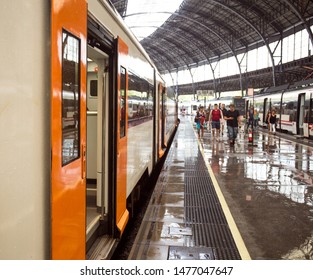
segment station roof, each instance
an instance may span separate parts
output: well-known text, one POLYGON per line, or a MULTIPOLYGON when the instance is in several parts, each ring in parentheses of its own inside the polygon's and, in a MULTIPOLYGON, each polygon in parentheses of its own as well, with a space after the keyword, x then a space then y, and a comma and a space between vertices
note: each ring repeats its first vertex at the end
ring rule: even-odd
MULTIPOLYGON (((313 1, 308 0, 193 0, 184 0, 178 9, 151 35, 143 39, 141 43, 162 74, 170 71, 191 68, 206 63, 211 63, 218 60, 245 52, 252 49, 274 42, 299 30, 307 28, 313 42, 312 32, 309 27, 313 21, 313 1)), ((127 0, 111 0, 123 18, 127 17, 127 0)))

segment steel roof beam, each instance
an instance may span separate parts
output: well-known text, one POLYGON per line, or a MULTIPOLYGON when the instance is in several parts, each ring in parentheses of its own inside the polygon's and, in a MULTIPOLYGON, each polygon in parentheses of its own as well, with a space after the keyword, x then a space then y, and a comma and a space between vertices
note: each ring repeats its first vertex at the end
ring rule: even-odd
MULTIPOLYGON (((189 38, 169 29, 161 27, 159 27, 160 29, 165 30, 170 33, 174 35, 189 41, 190 44, 200 52, 201 52, 205 59, 208 63, 211 69, 213 77, 214 83, 214 91, 216 91, 216 82, 215 71, 209 58, 193 41, 190 41, 190 38, 189 38)), ((193 36, 193 34, 189 32, 189 31, 183 28, 175 27, 175 28, 193 36)), ((153 38, 150 39, 148 36, 145 40, 153 40, 153 38)), ((202 41, 198 39, 199 41, 204 42, 202 41)), ((130 29, 132 28, 134 27, 130 27, 130 29)), ((144 27, 143 25, 142 27, 144 27)), ((150 25, 149 27, 151 27, 150 25)))
MULTIPOLYGON (((166 52, 161 55, 160 54, 159 49, 152 45, 147 46, 147 49, 152 50, 153 50, 154 54, 156 55, 158 59, 156 60, 160 61, 162 61, 158 58, 162 56, 167 58, 166 62, 170 62, 169 64, 167 63, 166 64, 168 68, 166 70, 170 71, 172 66, 172 69, 178 68, 176 66, 175 68, 175 63, 176 63, 171 56, 169 56, 166 52)), ((161 63, 164 64, 164 63, 165 62, 161 63)))
MULTIPOLYGON (((242 93, 243 94, 242 76, 241 67, 235 51, 232 47, 222 36, 217 33, 211 28, 204 24, 198 21, 187 17, 176 12, 173 13, 169 12, 152 12, 152 13, 149 14, 167 14, 173 15, 173 14, 184 19, 188 20, 201 26, 212 33, 222 41, 229 49, 235 58, 236 60, 239 71, 240 79, 240 85, 242 93)), ((125 16, 127 17, 144 14, 148 14, 150 13, 135 13, 125 16)))
POLYGON ((289 0, 280 0, 283 2, 287 4, 290 8, 297 16, 301 21, 307 31, 309 35, 310 40, 313 47, 313 34, 311 29, 309 25, 302 14, 301 13, 294 4, 294 3, 289 0))
MULTIPOLYGON (((267 18, 267 15, 265 11, 259 7, 255 5, 251 5, 251 1, 243 0, 236 0, 241 3, 241 5, 247 8, 249 8, 249 10, 255 14, 260 18, 263 19, 267 18)), ((266 23, 274 29, 279 33, 281 33, 283 30, 283 28, 279 25, 278 24, 271 21, 266 20, 266 23)))
MULTIPOLYGON (((226 30, 228 34, 229 34, 232 36, 237 33, 238 33, 235 29, 231 28, 225 24, 220 20, 215 17, 212 17, 211 14, 209 20, 211 20, 215 25, 223 27, 221 28, 225 30, 226 30)), ((201 17, 202 19, 207 18, 207 15, 203 13, 196 12, 188 10, 189 9, 185 9, 181 11, 183 12, 187 12, 188 13, 197 15, 201 17)), ((235 37, 238 42, 240 42, 241 45, 246 46, 248 45, 248 43, 247 41, 240 38, 237 38, 235 37)))
POLYGON ((264 43, 267 48, 270 55, 271 56, 272 68, 273 86, 276 86, 276 81, 275 76, 276 78, 275 72, 276 72, 275 68, 275 64, 274 60, 273 55, 270 48, 268 43, 267 42, 265 37, 264 36, 254 24, 247 19, 240 13, 234 9, 224 4, 219 1, 215 0, 208 0, 222 7, 235 14, 241 19, 245 22, 252 28, 255 30, 255 31, 260 37, 264 43))

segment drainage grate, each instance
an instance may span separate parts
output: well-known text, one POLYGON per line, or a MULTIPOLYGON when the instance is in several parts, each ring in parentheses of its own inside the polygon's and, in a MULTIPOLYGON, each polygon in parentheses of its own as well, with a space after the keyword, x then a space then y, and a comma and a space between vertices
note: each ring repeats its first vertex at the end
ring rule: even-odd
MULTIPOLYGON (((206 248, 213 248, 214 250, 216 259, 240 259, 240 255, 237 248, 231 232, 219 201, 211 179, 201 153, 198 151, 198 157, 187 157, 185 161, 185 221, 186 225, 192 228, 194 243, 195 247, 206 248)), ((189 258, 185 255, 180 256, 180 252, 176 255, 170 251, 169 256, 177 259, 178 257, 189 258)))

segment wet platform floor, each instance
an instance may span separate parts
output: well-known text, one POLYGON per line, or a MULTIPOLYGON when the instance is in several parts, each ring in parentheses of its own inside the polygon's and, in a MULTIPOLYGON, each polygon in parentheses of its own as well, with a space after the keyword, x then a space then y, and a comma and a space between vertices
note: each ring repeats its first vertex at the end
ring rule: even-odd
MULTIPOLYGON (((192 121, 187 117, 182 119, 176 135, 159 179, 142 224, 128 259, 168 259, 173 249, 197 247, 194 238, 186 225, 186 203, 184 190, 186 158, 201 157, 200 148, 203 152, 204 159, 210 166, 220 187, 245 244, 252 259, 313 259, 313 148, 260 131, 255 132, 254 145, 249 145, 245 135, 241 133, 234 147, 229 146, 226 134, 220 141, 212 140, 210 133, 206 131, 203 139, 199 142, 194 133, 186 132, 194 129, 192 121), (186 229, 185 234, 175 234, 175 228, 186 229)), ((198 258, 212 254, 203 247, 202 253, 196 252, 198 258)), ((195 169, 193 172, 201 176, 201 171, 195 169)))

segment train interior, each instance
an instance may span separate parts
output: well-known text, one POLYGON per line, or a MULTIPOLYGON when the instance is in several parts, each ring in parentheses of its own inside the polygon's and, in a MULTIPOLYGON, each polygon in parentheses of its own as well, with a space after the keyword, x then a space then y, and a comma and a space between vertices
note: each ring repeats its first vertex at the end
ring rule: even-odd
POLYGON ((86 248, 88 252, 98 235, 99 227, 104 224, 100 221, 106 220, 108 207, 107 206, 108 201, 107 196, 107 178, 106 173, 107 163, 107 142, 105 137, 107 126, 107 110, 106 110, 109 86, 108 74, 106 71, 109 60, 109 56, 99 49, 88 46, 87 89, 87 163, 87 180, 86 203, 86 248))

